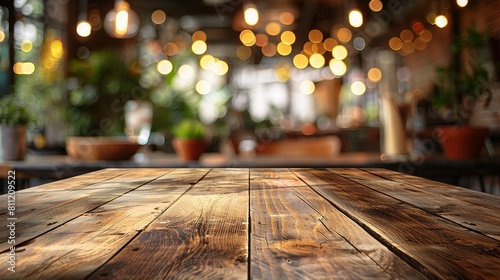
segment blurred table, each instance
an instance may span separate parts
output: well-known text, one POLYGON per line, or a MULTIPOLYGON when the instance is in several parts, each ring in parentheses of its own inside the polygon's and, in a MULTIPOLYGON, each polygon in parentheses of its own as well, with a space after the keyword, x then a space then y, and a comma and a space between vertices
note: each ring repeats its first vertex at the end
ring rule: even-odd
POLYGON ((116 167, 121 168, 129 168, 146 167, 150 168, 161 167, 179 168, 198 167, 218 168, 223 167, 280 167, 284 168, 297 167, 331 168, 340 167, 368 168, 384 168, 400 172, 458 185, 458 178, 465 176, 473 176, 479 178, 483 191, 486 191, 482 180, 483 176, 495 176, 500 175, 500 157, 466 160, 448 160, 441 156, 430 157, 423 160, 382 160, 378 153, 359 152, 355 153, 343 153, 333 156, 320 156, 292 157, 271 155, 243 156, 230 156, 219 153, 205 153, 198 162, 184 162, 174 154, 169 154, 161 152, 146 152, 136 154, 132 159, 124 161, 88 161, 76 160, 65 155, 54 155, 30 156, 26 160, 0 163, 1 169, 13 169, 27 179, 45 179, 45 182, 62 179, 106 168, 116 167))
MULTIPOLYGON (((123 168, 103 170, 16 192, 15 210, 0 212, 0 220, 15 224, 14 231, 6 226, 0 227, 0 251, 5 258, 0 264, 0 279, 312 279, 496 279, 500 273, 500 197, 472 191, 388 170, 345 168, 341 169, 293 168, 288 169, 208 168, 123 168), (14 252, 15 274, 7 269, 13 265, 6 260, 9 252, 14 252), (7 241, 11 231, 15 232, 15 249, 7 241)), ((7 206, 7 195, 1 195, 0 200, 7 206)))

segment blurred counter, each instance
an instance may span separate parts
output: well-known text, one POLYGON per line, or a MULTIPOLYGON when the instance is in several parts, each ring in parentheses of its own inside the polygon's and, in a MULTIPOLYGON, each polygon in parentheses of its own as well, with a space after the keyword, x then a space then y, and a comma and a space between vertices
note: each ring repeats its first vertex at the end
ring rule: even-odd
POLYGON ((137 153, 131 160, 119 161, 86 161, 76 160, 65 155, 49 155, 29 156, 26 160, 0 163, 3 179, 9 170, 15 170, 18 178, 26 181, 21 184, 28 187, 52 181, 71 177, 105 168, 135 168, 142 167, 147 168, 160 167, 183 168, 209 167, 213 168, 264 167, 280 168, 287 167, 340 168, 344 167, 369 168, 383 168, 456 185, 464 185, 464 179, 467 179, 469 185, 472 177, 478 189, 491 193, 499 190, 491 191, 489 185, 483 181, 492 176, 498 181, 500 176, 500 157, 493 157, 470 160, 450 161, 438 155, 421 160, 382 160, 378 153, 363 152, 351 153, 342 153, 332 156, 285 156, 269 155, 229 156, 219 153, 207 153, 202 156, 199 161, 191 162, 184 162, 175 155, 162 152, 137 153))

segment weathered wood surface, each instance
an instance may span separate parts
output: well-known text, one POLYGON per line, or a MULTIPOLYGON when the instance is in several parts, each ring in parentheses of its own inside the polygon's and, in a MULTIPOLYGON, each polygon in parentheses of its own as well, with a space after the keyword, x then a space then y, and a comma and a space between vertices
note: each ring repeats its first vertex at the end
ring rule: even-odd
POLYGON ((252 219, 251 249, 252 253, 250 273, 253 279, 383 279, 402 278, 423 279, 422 275, 369 235, 362 228, 317 194, 307 185, 287 169, 276 169, 272 170, 252 169, 251 174, 251 189, 250 212, 252 219))
MULTIPOLYGON (((5 259, 0 262, 0 279, 343 279, 494 279, 500 275, 500 198, 387 170, 377 169, 190 169, 108 169, 16 192, 16 274, 7 270, 8 227, 0 227, 0 248, 5 259)), ((0 220, 7 221, 8 214, 5 207, 0 213, 0 220)), ((1 195, 0 200, 7 206, 6 195, 1 195)))
MULTIPOLYGON (((369 232, 385 245, 391 247, 396 254, 430 278, 449 279, 494 279, 500 275, 500 242, 481 233, 472 231, 458 224, 429 212, 379 191, 359 184, 328 170, 306 170, 297 172, 303 179, 307 183, 343 212, 369 232)), ((365 184, 370 185, 369 180, 365 184)))
POLYGON ((229 170, 216 169, 209 172, 202 181, 195 185, 132 242, 108 263, 92 275, 91 279, 241 279, 247 277, 248 212, 248 171, 235 169, 229 170))

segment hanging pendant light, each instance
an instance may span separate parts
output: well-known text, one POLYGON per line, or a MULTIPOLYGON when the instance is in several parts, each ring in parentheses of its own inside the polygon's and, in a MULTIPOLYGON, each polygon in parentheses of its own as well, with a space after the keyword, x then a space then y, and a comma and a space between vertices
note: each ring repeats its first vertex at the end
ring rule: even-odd
POLYGON ((87 19, 87 0, 80 0, 79 5, 80 3, 79 12, 79 20, 77 24, 76 30, 78 35, 82 37, 88 37, 91 33, 91 26, 88 20, 87 19))
POLYGON ((105 30, 111 37, 118 38, 130 38, 136 35, 139 29, 140 23, 139 17, 136 12, 131 9, 129 3, 125 1, 121 0, 116 0, 114 9, 107 13, 104 22, 104 26, 105 30))

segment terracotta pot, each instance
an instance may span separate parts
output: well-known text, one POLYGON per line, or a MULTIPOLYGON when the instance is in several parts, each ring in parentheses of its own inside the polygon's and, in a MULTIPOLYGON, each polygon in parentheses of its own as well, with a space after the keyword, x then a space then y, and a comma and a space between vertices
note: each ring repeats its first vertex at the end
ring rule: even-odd
POLYGON ((175 150, 179 157, 185 161, 197 161, 204 152, 206 148, 206 142, 202 139, 172 139, 172 144, 175 150))
POLYGON ((479 157, 483 148, 485 141, 489 134, 489 130, 487 127, 457 126, 450 126, 448 127, 440 127, 435 130, 435 132, 441 144, 445 156, 450 159, 470 159, 479 157))

